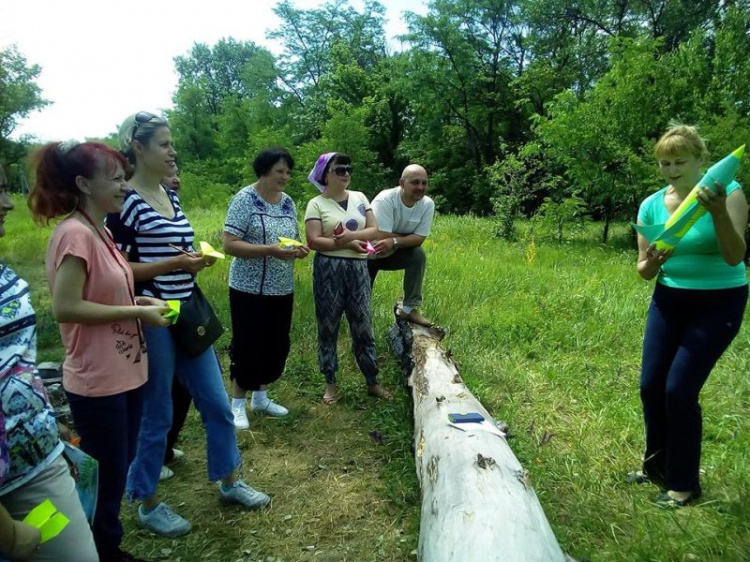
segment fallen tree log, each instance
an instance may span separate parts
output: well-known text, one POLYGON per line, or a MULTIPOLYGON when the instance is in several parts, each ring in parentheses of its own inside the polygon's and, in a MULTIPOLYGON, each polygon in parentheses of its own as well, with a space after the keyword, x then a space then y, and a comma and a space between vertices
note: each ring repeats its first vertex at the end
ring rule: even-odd
POLYGON ((422 496, 418 559, 424 562, 535 562, 552 562, 569 560, 559 546, 530 482, 529 474, 521 465, 503 437, 482 429, 464 430, 449 424, 448 413, 478 412, 494 427, 494 420, 464 384, 453 361, 440 344, 445 333, 439 328, 427 328, 407 323, 397 317, 389 337, 392 348, 407 375, 413 398, 415 431, 415 458, 422 496))

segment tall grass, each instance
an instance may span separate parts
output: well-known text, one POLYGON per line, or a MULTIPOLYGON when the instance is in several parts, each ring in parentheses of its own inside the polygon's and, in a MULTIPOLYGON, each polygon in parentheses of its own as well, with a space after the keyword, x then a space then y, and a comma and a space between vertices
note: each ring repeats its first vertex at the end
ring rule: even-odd
MULTIPOLYGON (((638 390, 641 340, 652 285, 638 278, 626 224, 616 228, 609 246, 598 245, 595 225, 560 246, 524 234, 516 244, 493 239, 490 220, 440 215, 425 246, 428 256, 424 312, 449 331, 446 341, 468 385, 494 415, 510 424, 511 447, 532 476, 532 481, 563 549, 581 561, 750 560, 750 437, 749 329, 746 325, 713 372, 701 397, 704 412, 703 493, 700 505, 673 512, 660 510, 653 502, 657 488, 624 485, 623 476, 639 465, 643 447, 643 427, 638 390)), ((177 540, 157 539, 136 528, 126 509, 127 547, 139 555, 172 560, 411 560, 418 540, 419 495, 412 456, 410 402, 386 343, 393 303, 400 295, 401 275, 381 272, 375 285, 373 305, 382 382, 400 390, 392 403, 367 399, 343 329, 340 341, 342 400, 332 408, 319 405, 324 383, 317 370, 314 310, 311 287, 311 259, 297 263, 293 345, 285 374, 271 392, 292 411, 283 421, 252 416, 252 431, 239 433, 246 479, 274 496, 273 508, 258 515, 217 507, 214 488, 204 483, 203 436, 198 415, 191 415, 182 442, 190 462, 176 465, 177 477, 161 486, 168 501, 195 524, 193 534, 177 540), (384 435, 383 443, 370 438, 371 430, 384 435)), ((8 236, 0 242, 0 255, 30 280, 41 318, 41 358, 60 359, 59 337, 47 314, 49 301, 41 265, 48 232, 31 226, 23 209, 7 222, 8 236)), ((228 326, 227 284, 228 262, 202 272, 200 282, 228 326)), ((224 210, 194 209, 188 212, 200 238, 219 244, 224 210)), ((217 345, 225 365, 227 334, 217 345)))

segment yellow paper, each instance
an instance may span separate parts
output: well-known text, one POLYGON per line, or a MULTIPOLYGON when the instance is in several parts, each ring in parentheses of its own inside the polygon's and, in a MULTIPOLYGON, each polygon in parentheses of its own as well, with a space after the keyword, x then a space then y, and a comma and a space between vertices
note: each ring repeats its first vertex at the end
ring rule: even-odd
POLYGON ((69 523, 69 519, 63 514, 59 512, 50 499, 46 499, 36 507, 24 518, 23 522, 40 530, 41 536, 41 542, 43 543, 57 536, 69 523))
POLYGON ((23 522, 39 529, 57 510, 56 508, 50 499, 46 499, 28 513, 23 522))
POLYGON ((165 318, 170 319, 172 324, 176 323, 180 313, 181 307, 181 302, 178 300, 168 300, 166 302, 169 308, 169 310, 162 316, 165 318))
POLYGON ((280 236, 278 237, 281 248, 289 248, 300 247, 304 245, 296 240, 280 236))
POLYGON ((205 241, 199 242, 201 254, 204 256, 208 256, 213 257, 219 259, 225 259, 225 255, 223 253, 219 252, 212 247, 209 243, 205 241))
POLYGON ((57 512, 40 528, 41 536, 41 543, 44 543, 60 534, 70 521, 66 516, 59 512, 57 512))

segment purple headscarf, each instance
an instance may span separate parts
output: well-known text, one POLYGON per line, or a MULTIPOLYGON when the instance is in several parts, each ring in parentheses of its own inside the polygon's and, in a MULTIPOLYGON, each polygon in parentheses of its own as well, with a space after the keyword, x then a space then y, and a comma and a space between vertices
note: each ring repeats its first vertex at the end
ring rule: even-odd
POLYGON ((317 161, 309 174, 307 179, 323 194, 328 188, 323 184, 324 178, 324 172, 327 165, 338 153, 334 152, 328 152, 320 155, 317 161))

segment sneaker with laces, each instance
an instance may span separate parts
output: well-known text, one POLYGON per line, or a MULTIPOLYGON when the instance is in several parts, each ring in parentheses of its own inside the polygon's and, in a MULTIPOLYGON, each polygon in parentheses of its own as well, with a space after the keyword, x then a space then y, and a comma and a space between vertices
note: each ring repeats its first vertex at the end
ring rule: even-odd
POLYGON ((157 534, 171 538, 180 536, 189 533, 191 529, 190 522, 178 515, 168 506, 163 501, 159 505, 147 514, 144 513, 141 505, 138 509, 138 521, 139 525, 157 534))
POLYGON ((220 499, 225 502, 239 504, 250 509, 262 508, 270 503, 270 497, 264 493, 256 490, 252 488, 239 479, 227 488, 221 483, 219 483, 220 499))
POLYGON ((268 398, 259 403, 251 402, 251 409, 255 412, 261 412, 273 417, 284 417, 289 413, 288 409, 268 398))
POLYGON ((250 425, 247 417, 246 408, 243 406, 236 407, 232 405, 231 409, 233 417, 234 424, 237 430, 244 430, 249 429, 250 425))
POLYGON ((174 475, 174 471, 169 468, 165 466, 162 466, 160 471, 159 480, 160 481, 166 480, 172 478, 174 475))

